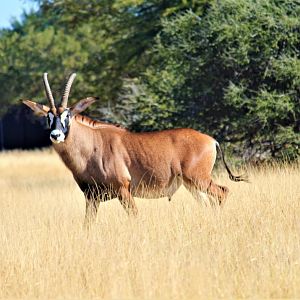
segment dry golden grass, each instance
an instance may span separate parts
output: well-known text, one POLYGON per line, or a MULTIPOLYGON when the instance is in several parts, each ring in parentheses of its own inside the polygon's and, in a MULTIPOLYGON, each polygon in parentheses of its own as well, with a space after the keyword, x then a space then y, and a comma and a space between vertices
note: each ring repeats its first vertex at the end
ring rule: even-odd
POLYGON ((82 229, 84 213, 84 198, 72 178, 55 153, 48 151, 38 152, 14 152, 0 154, 0 298, 103 299, 165 299, 250 298, 267 298, 300 297, 300 167, 280 166, 259 170, 249 170, 251 184, 230 182, 225 173, 219 174, 217 181, 229 187, 231 192, 223 210, 200 206, 182 187, 170 203, 166 198, 154 200, 137 200, 140 215, 135 219, 128 218, 116 199, 101 205, 97 222, 89 233, 82 229))

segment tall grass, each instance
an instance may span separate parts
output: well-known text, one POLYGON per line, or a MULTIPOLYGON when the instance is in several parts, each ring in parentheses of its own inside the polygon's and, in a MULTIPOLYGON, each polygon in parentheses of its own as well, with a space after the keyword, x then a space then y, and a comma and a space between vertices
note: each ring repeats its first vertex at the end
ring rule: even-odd
POLYGON ((281 165, 257 170, 248 170, 252 184, 231 182, 225 173, 216 174, 216 181, 230 187, 230 195, 224 209, 214 209, 200 205, 181 187, 170 203, 166 198, 151 200, 135 199, 140 213, 136 219, 128 218, 117 199, 101 204, 96 225, 87 233, 82 227, 85 206, 84 198, 69 172, 55 154, 50 151, 14 152, 0 154, 0 298, 12 298, 121 299, 186 299, 229 298, 267 298, 300 297, 300 166, 281 165))

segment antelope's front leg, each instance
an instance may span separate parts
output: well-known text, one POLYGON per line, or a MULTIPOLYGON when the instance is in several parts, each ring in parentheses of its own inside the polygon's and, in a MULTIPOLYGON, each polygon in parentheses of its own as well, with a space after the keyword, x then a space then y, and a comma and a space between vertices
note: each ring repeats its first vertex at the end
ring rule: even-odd
POLYGON ((84 227, 89 229, 95 222, 97 216, 97 212, 99 207, 100 202, 106 201, 108 198, 108 196, 106 192, 100 191, 99 190, 95 191, 95 189, 89 189, 89 191, 85 192, 86 204, 86 210, 84 223, 84 227))
POLYGON ((97 197, 95 194, 94 196, 89 193, 85 193, 86 203, 86 210, 85 214, 84 227, 88 229, 89 229, 94 222, 95 222, 99 205, 100 201, 99 196, 97 197))
POLYGON ((132 215, 136 216, 138 212, 135 202, 131 194, 130 189, 130 184, 131 183, 127 182, 119 188, 118 197, 119 200, 123 207, 126 211, 128 215, 132 215))

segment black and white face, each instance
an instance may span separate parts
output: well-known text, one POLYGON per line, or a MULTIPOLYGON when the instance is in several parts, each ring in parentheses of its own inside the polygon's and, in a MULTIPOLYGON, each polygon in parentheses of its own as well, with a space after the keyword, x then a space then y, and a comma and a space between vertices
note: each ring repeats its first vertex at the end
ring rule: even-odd
POLYGON ((72 118, 86 109, 98 99, 94 97, 87 97, 77 102, 72 106, 68 108, 65 106, 54 107, 54 104, 49 106, 43 105, 33 101, 29 100, 22 100, 22 102, 34 111, 38 115, 47 117, 49 127, 51 131, 50 134, 50 140, 56 144, 60 143, 65 142, 69 132, 72 118), (55 113, 52 112, 55 111, 55 113))
POLYGON ((50 136, 50 140, 54 143, 58 144, 59 143, 64 142, 68 134, 71 122, 71 113, 69 109, 65 109, 62 113, 58 115, 54 115, 51 111, 48 112, 47 117, 49 128, 51 129, 50 136))

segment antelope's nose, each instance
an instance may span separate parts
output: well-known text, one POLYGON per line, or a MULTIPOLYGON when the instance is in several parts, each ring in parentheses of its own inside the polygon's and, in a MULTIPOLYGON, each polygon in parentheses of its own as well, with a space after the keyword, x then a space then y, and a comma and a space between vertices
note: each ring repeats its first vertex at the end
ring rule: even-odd
POLYGON ((56 130, 51 131, 50 136, 52 138, 56 140, 57 139, 62 135, 60 134, 62 134, 60 130, 54 129, 56 130))
POLYGON ((59 143, 64 141, 65 135, 60 130, 54 129, 56 130, 51 131, 50 136, 50 140, 54 143, 59 143))
POLYGON ((60 133, 55 133, 51 132, 51 137, 55 139, 59 137, 60 135, 60 133))

